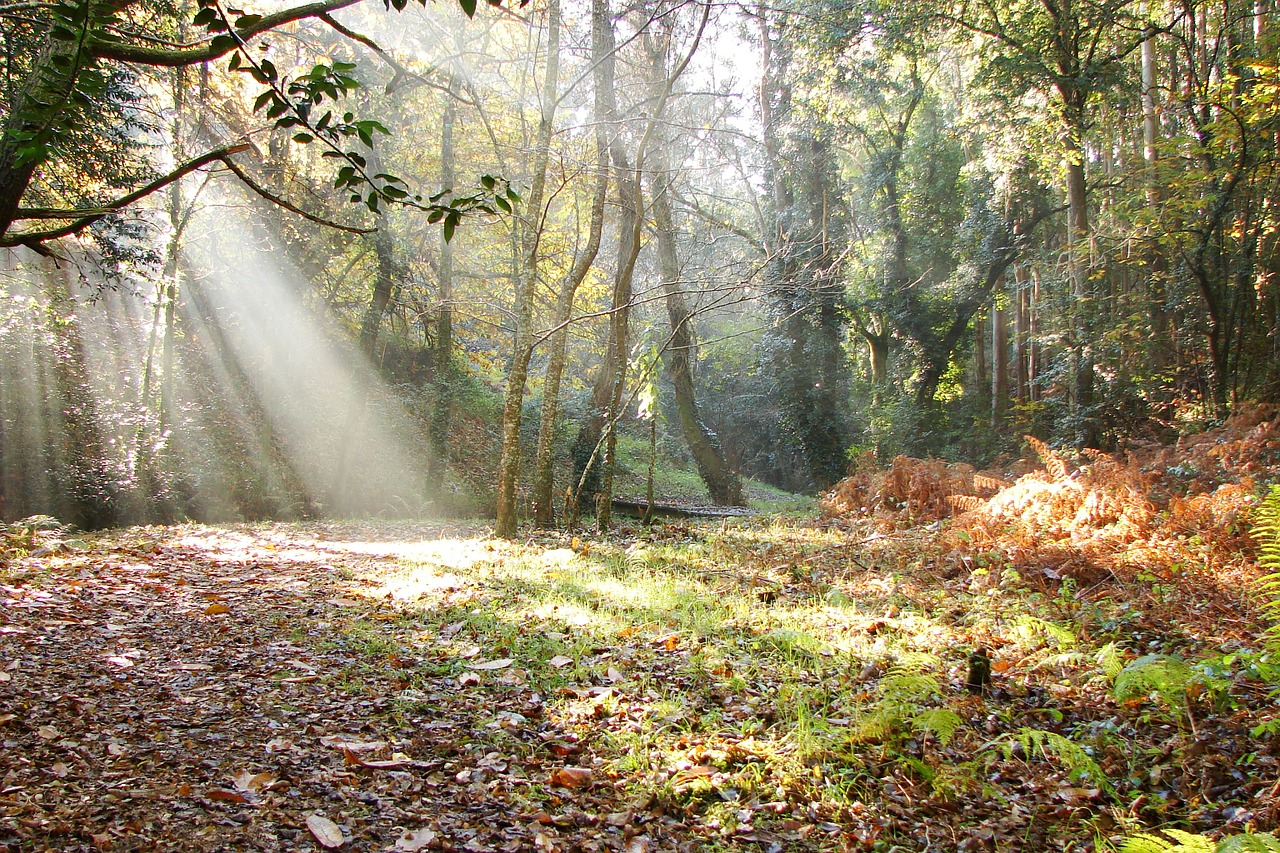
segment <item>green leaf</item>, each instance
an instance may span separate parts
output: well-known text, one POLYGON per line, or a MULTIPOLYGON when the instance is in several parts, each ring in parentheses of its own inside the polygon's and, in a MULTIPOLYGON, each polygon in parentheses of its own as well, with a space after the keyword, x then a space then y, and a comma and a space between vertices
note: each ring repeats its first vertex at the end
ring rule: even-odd
POLYGON ((485 174, 481 178, 481 185, 487 190, 492 191, 496 184, 496 180, 493 176, 485 174))
MULTIPOLYGON (((474 17, 477 7, 477 0, 459 0, 459 5, 466 15, 470 18, 474 17)), ((448 241, 450 232, 446 232, 446 242, 448 241)))
POLYGON ((293 140, 301 144, 306 144, 312 142, 314 138, 313 136, 307 133, 300 132, 293 135, 293 140))
POLYGON ((256 25, 262 20, 262 16, 255 14, 244 14, 237 20, 235 25, 237 29, 246 29, 256 25))
MULTIPOLYGON (((456 229, 456 223, 451 217, 445 221, 443 228, 443 237, 446 243, 452 242, 451 241, 456 229)), ((474 0, 472 0, 472 8, 474 12, 474 0)), ((464 3, 464 10, 465 8, 465 1, 464 3)))

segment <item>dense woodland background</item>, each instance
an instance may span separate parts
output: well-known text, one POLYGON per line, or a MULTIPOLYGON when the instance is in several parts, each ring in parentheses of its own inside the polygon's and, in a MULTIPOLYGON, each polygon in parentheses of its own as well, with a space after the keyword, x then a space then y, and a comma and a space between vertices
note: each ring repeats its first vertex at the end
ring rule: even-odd
POLYGON ((333 0, 303 14, 162 2, 63 1, 1 6, 0 199, 5 297, 0 307, 0 515, 9 520, 44 512, 85 527, 153 521, 437 512, 497 513, 500 534, 528 516, 547 523, 610 506, 594 497, 641 488, 650 457, 699 474, 713 503, 743 504, 762 483, 801 493, 831 487, 856 465, 906 454, 986 464, 1020 456, 1024 434, 1061 447, 1117 451, 1212 427, 1247 405, 1279 398, 1280 21, 1270 0, 1045 2, 572 3, 559 0, 481 9, 470 20, 452 4, 397 9, 333 0))

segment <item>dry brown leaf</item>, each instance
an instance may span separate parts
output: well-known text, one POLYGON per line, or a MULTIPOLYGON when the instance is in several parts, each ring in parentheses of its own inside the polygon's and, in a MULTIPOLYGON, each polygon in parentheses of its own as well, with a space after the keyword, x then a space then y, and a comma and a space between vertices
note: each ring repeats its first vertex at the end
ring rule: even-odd
POLYGON ((513 663, 513 659, 509 658, 504 658, 495 660, 467 665, 469 669, 478 670, 493 670, 502 669, 508 667, 513 663))
POLYGON ((424 827, 414 831, 404 831, 397 839, 394 850, 404 853, 415 853, 428 847, 436 841, 437 835, 433 830, 424 827))
POLYGON ((244 804, 249 802, 248 798, 239 792, 216 788, 206 789, 206 797, 211 800, 239 804, 244 804))
POLYGON ((242 770, 234 779, 236 787, 240 791, 256 793, 268 788, 277 779, 274 775, 266 770, 253 775, 247 770, 242 770))
POLYGON ((60 737, 60 733, 55 727, 45 725, 47 726, 42 726, 36 731, 39 737, 45 740, 54 740, 60 737))
POLYGON ((571 664, 574 663, 574 659, 563 655, 556 655, 548 661, 549 665, 555 668, 562 668, 571 664))
POLYGON ((107 661, 122 668, 129 668, 134 666, 134 662, 127 657, 116 655, 106 657, 107 661))
POLYGON ((0 715, 0 725, 4 724, 15 719, 17 719, 17 715, 11 713, 7 714, 0 715))
POLYGON ((592 771, 587 768, 567 766, 553 770, 550 779, 551 784, 574 789, 586 787, 592 780, 592 771))
POLYGON ((479 685, 481 682, 481 678, 479 674, 474 672, 467 672, 460 675, 458 679, 460 686, 479 685))
POLYGON ((354 736, 345 734, 336 734, 321 737, 319 741, 322 745, 335 748, 345 748, 359 752, 374 751, 387 747, 387 741, 363 741, 354 736))
POLYGON ((326 848, 336 848, 342 846, 346 840, 340 827, 328 818, 318 815, 311 815, 306 818, 306 824, 309 830, 319 843, 326 848))
POLYGON ((230 612, 230 607, 225 604, 218 602, 214 602, 206 607, 204 611, 205 615, 218 615, 230 612))

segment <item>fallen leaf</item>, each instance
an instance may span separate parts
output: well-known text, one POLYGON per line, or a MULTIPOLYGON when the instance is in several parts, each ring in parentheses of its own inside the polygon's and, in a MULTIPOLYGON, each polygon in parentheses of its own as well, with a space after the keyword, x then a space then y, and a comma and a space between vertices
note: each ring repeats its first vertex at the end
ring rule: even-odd
POLYGON ((61 736, 57 729, 51 726, 42 726, 36 731, 39 737, 46 740, 54 740, 61 736))
POLYGON ((115 756, 123 756, 127 751, 127 747, 122 744, 111 742, 113 743, 108 743, 106 749, 109 754, 115 756))
POLYGON ((116 655, 106 657, 107 661, 122 668, 129 668, 134 666, 134 662, 127 657, 116 655))
POLYGON ((11 681, 12 676, 8 672, 0 671, 0 682, 7 682, 11 681))
POLYGON ((460 675, 458 681, 461 686, 476 685, 481 684, 481 678, 476 672, 467 672, 460 675))
POLYGON ((275 776, 266 770, 252 775, 248 770, 242 770, 234 779, 236 787, 239 791, 257 793, 269 787, 275 780, 275 776))
POLYGON ((345 838, 340 827, 326 817, 315 815, 311 815, 306 818, 306 824, 311 833, 322 846, 329 848, 336 848, 342 846, 345 842, 345 838))
POLYGON ((470 669, 479 670, 493 670, 502 669, 508 667, 513 663, 513 659, 509 658, 504 658, 490 661, 467 665, 470 669))
POLYGON ((66 764, 62 762, 57 762, 50 767, 50 773, 59 778, 65 778, 70 772, 70 770, 66 764))
POLYGON ((248 798, 242 794, 237 792, 223 789, 214 788, 206 790, 206 797, 211 800, 239 804, 244 804, 249 802, 248 798))
POLYGON ((592 771, 586 768, 567 766, 553 770, 550 779, 551 784, 573 789, 582 788, 590 784, 592 777, 592 771))
POLYGON ((571 664, 574 663, 574 659, 563 655, 557 655, 548 661, 549 665, 556 668, 562 668, 571 664))
POLYGON ((428 828, 421 828, 414 831, 406 831, 398 837, 394 849, 406 853, 415 853, 431 845, 437 838, 436 833, 428 828))
POLYGON ((606 678, 612 682, 618 682, 624 678, 623 674, 617 669, 613 667, 609 667, 606 673, 606 678))
POLYGON ((17 719, 17 715, 9 713, 11 714, 6 714, 0 715, 0 724, 6 723, 15 719, 17 719))
POLYGON ((177 668, 181 671, 207 671, 213 669, 212 665, 199 663, 186 663, 182 664, 179 664, 177 668))
POLYGON ((375 752, 385 749, 388 745, 386 741, 362 741, 347 735, 330 735, 320 738, 320 743, 326 746, 356 753, 375 752))
POLYGON ((206 607, 204 611, 205 615, 218 615, 230 612, 230 607, 225 604, 218 602, 214 602, 206 607))

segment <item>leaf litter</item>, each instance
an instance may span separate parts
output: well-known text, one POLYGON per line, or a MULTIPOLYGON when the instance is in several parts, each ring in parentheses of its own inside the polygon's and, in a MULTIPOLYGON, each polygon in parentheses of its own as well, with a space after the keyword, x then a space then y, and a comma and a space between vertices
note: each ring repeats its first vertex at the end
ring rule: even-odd
POLYGON ((963 548, 953 528, 899 523, 880 510, 868 519, 851 512, 824 522, 739 521, 621 529, 613 539, 587 542, 547 533, 519 545, 487 539, 483 528, 435 525, 290 525, 148 528, 81 537, 74 548, 5 558, 0 626, 1 717, 0 844, 12 850, 705 850, 1088 850, 1137 826, 1177 819, 1203 829, 1275 826, 1276 739, 1254 739, 1249 729, 1275 716, 1265 687, 1240 666, 1207 687, 1166 696, 1139 690, 1118 701, 1102 653, 1109 648, 1123 666, 1153 654, 1192 660, 1214 651, 1246 657, 1263 625, 1234 576, 1220 581, 1205 571, 1143 577, 1113 560, 1101 582, 1016 540, 963 548), (966 661, 978 644, 990 651, 993 690, 979 696, 964 691, 966 661), (1060 759, 1073 743, 1105 780, 1060 759))

